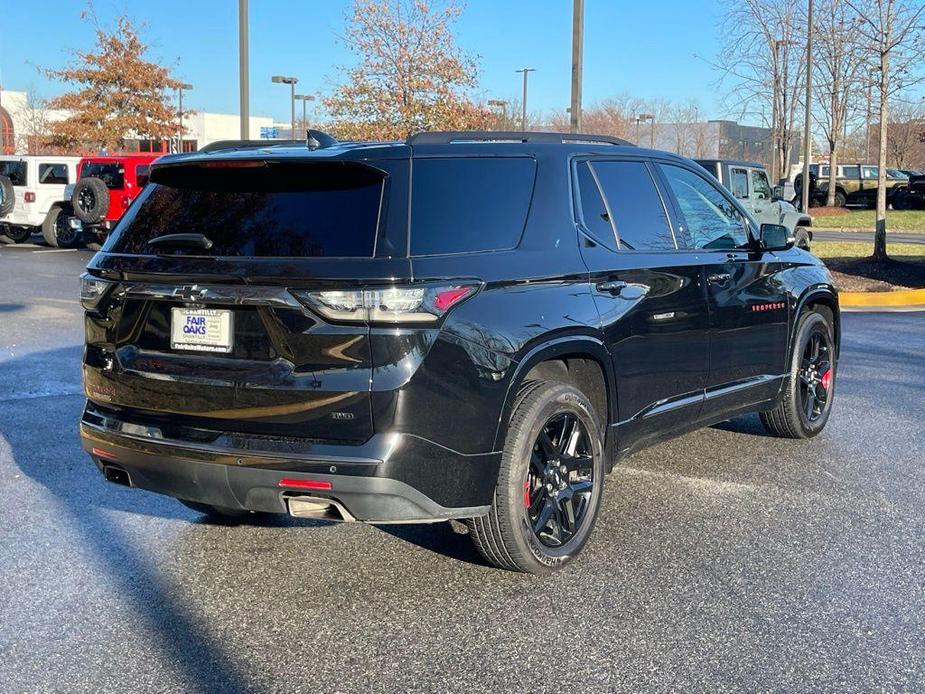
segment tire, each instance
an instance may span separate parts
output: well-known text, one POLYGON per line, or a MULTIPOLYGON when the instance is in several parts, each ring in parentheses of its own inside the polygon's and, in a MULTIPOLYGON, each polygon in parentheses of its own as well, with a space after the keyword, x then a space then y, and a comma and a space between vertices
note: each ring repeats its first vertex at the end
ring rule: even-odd
POLYGON ((836 191, 834 198, 834 206, 840 208, 844 208, 846 204, 846 197, 844 193, 840 191, 836 191))
POLYGON ((181 499, 177 499, 181 504, 210 518, 218 520, 227 520, 241 519, 253 515, 250 511, 213 505, 181 499))
POLYGON ((0 218, 10 213, 15 205, 15 192, 10 178, 6 176, 0 176, 0 218))
POLYGON ((96 224, 104 219, 109 209, 110 201, 109 191, 102 179, 94 177, 87 177, 79 180, 75 185, 71 201, 75 214, 84 224, 96 224))
POLYGON ((493 501, 488 515, 467 520, 469 532, 477 549, 490 564, 503 569, 545 575, 563 566, 582 550, 593 529, 602 498, 605 469, 601 422, 587 397, 572 385, 549 381, 535 381, 521 389, 510 420, 493 501), (546 433, 545 446, 541 443, 541 433, 546 433))
POLYGON ((818 435, 824 428, 830 415, 835 394, 836 378, 835 346, 832 326, 827 318, 819 312, 808 311, 799 320, 790 361, 790 368, 780 401, 775 408, 760 414, 761 421, 769 433, 782 438, 806 439, 818 435), (813 360, 807 359, 807 353, 812 354, 814 341, 825 349, 816 351, 817 357, 813 360))
POLYGON ((2 235, 0 235, 0 240, 8 243, 19 244, 27 242, 31 237, 33 232, 33 228, 28 226, 7 225, 2 227, 2 235))
POLYGON ((795 238, 795 245, 802 250, 810 251, 810 239, 809 234, 805 228, 797 227, 794 234, 795 238))
POLYGON ((42 226, 42 234, 44 239, 49 246, 63 248, 76 248, 80 243, 81 232, 70 227, 68 211, 59 206, 55 206, 50 209, 42 226))

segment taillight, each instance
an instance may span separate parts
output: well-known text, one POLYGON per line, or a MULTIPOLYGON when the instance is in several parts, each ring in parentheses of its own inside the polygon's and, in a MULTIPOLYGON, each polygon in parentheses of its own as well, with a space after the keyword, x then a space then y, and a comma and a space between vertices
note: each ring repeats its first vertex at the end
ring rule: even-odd
POLYGON ((113 285, 111 282, 94 277, 87 273, 80 275, 80 303, 87 311, 94 311, 97 307, 102 299, 113 285))
POLYGON ((24 192, 24 203, 34 203, 36 200, 36 194, 33 192, 24 192))
POLYGON ((352 290, 292 291, 298 298, 327 319, 338 321, 385 323, 418 323, 435 322, 451 308, 475 293, 477 285, 457 285, 443 286, 423 285, 419 286, 396 286, 384 288, 369 288, 352 290))

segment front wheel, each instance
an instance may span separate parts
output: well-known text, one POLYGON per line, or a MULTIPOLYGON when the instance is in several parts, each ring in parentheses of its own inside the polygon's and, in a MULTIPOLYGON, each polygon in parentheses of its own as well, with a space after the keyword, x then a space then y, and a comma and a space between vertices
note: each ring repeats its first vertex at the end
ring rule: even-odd
POLYGON ((468 521, 470 535, 483 557, 496 567, 536 574, 547 574, 562 566, 579 553, 586 543, 594 526, 602 497, 605 465, 600 421, 587 396, 569 384, 541 381, 528 384, 520 393, 508 429, 494 498, 488 515, 468 521))
POLYGON ((832 324, 820 313, 812 311, 804 314, 799 322, 794 343, 789 373, 780 402, 773 410, 761 413, 760 418, 768 432, 778 437, 804 439, 814 437, 823 430, 830 415, 835 392, 836 356, 832 324))

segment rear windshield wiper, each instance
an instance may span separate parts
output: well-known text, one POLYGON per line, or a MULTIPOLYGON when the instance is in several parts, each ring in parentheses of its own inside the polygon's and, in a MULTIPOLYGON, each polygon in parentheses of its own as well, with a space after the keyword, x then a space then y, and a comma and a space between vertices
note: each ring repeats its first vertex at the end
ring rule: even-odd
POLYGON ((207 250, 213 246, 213 242, 207 237, 200 233, 177 233, 158 236, 151 239, 147 242, 149 246, 162 247, 178 247, 197 248, 207 250))

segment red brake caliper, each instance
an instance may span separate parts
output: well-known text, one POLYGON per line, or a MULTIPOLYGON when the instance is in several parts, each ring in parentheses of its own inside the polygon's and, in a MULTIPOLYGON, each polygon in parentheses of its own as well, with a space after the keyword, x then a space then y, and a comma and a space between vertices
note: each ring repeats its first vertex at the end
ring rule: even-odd
POLYGON ((832 376, 832 370, 828 369, 823 375, 820 381, 823 388, 827 391, 830 387, 832 376))
POLYGON ((529 509, 530 505, 530 486, 529 475, 528 478, 524 483, 524 506, 529 509))

